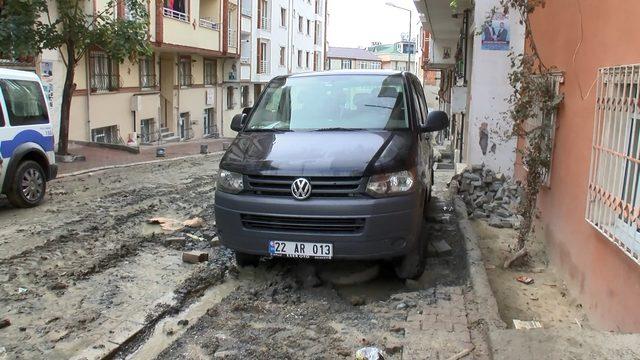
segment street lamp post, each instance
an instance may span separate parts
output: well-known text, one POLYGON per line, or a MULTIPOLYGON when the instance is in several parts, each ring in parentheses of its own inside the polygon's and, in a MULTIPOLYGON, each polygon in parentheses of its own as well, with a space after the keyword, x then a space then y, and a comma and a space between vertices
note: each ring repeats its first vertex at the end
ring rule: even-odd
MULTIPOLYGON (((408 34, 409 40, 409 44, 411 44, 411 40, 412 20, 412 10, 402 7, 390 2, 386 2, 386 5, 392 7, 403 10, 409 12, 409 36, 408 34)), ((411 50, 408 53, 408 59, 407 68, 410 73, 411 70, 411 56, 413 49, 409 49, 411 50)), ((414 47, 415 49, 415 44, 414 47)))

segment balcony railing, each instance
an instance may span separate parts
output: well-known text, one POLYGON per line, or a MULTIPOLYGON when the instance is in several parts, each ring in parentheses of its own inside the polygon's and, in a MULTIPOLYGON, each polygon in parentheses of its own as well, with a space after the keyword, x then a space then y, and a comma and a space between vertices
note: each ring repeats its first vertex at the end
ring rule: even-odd
POLYGON ((259 18, 258 28, 262 29, 263 30, 270 30, 271 22, 270 23, 270 18, 266 16, 261 16, 263 17, 259 18))
POLYGON ((97 92, 114 91, 120 88, 120 80, 119 75, 111 74, 91 74, 91 89, 93 92, 97 92))
POLYGON ((186 15, 188 14, 182 12, 176 11, 172 9, 164 7, 163 10, 163 15, 166 17, 172 18, 181 21, 185 22, 189 22, 189 15, 186 15))
POLYGON ((218 31, 220 30, 220 24, 213 21, 213 18, 206 17, 204 18, 200 18, 199 21, 199 26, 205 28, 218 31))
POLYGON ((268 60, 260 60, 258 66, 258 74, 263 74, 268 75, 270 72, 270 64, 268 60))
POLYGON ((228 32, 228 43, 227 41, 228 47, 237 47, 238 40, 237 39, 237 31, 234 29, 229 29, 228 32))

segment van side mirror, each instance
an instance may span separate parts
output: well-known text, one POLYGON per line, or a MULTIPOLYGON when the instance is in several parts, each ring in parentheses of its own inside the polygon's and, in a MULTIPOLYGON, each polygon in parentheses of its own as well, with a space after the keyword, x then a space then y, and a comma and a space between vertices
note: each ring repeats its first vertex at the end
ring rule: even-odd
POLYGON ((433 132, 443 130, 449 126, 449 121, 447 113, 443 111, 432 111, 428 113, 426 124, 422 125, 420 130, 424 133, 425 132, 433 132))
POLYGON ((247 115, 243 113, 242 113, 235 115, 233 118, 230 126, 233 131, 239 132, 243 129, 245 120, 247 115))
POLYGON ((245 107, 247 108, 243 108, 242 113, 243 114, 244 114, 248 116, 252 110, 252 107, 245 107))

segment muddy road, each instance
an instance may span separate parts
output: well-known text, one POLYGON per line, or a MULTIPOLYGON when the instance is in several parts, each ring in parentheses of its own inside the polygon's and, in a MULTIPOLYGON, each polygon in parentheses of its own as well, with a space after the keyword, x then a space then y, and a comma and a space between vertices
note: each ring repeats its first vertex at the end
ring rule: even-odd
POLYGON ((384 350, 391 359, 447 358, 471 347, 481 348, 472 325, 473 299, 468 285, 464 249, 443 185, 452 174, 440 171, 431 215, 424 225, 424 236, 444 238, 454 250, 428 258, 428 269, 418 281, 400 282, 387 264, 335 263, 279 260, 264 260, 258 268, 237 269, 231 252, 217 243, 213 203, 218 154, 184 160, 163 162, 60 179, 50 183, 46 202, 38 208, 25 210, 12 209, 4 197, 0 199, 0 319, 8 319, 12 324, 0 330, 0 359, 68 358, 87 359, 201 359, 217 358, 240 359, 313 359, 354 358, 355 351, 367 345, 384 350), (146 221, 156 216, 182 221, 196 217, 204 218, 204 227, 186 227, 170 233, 146 221), (210 261, 196 265, 183 263, 180 256, 184 250, 207 250, 210 261), (341 285, 342 279, 358 272, 369 273, 370 282, 341 285))

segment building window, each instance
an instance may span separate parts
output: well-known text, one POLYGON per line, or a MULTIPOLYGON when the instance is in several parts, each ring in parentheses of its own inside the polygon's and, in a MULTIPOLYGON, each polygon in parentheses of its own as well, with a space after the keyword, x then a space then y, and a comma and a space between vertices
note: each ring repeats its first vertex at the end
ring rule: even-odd
POLYGON ((640 97, 640 65, 606 67, 599 70, 596 97, 594 132, 586 214, 587 221, 617 246, 640 266, 640 229, 638 219, 638 209, 640 205, 640 105, 637 101, 640 97))
POLYGON ((304 20, 302 16, 299 16, 298 21, 299 19, 298 24, 298 31, 301 33, 303 33, 304 20))
POLYGON ((298 50, 298 67, 301 68, 302 66, 302 50, 298 50))
POLYGON ((262 39, 258 39, 257 44, 257 57, 258 63, 257 74, 269 74, 270 66, 269 60, 270 56, 269 49, 269 43, 262 39))
POLYGON ((251 106, 249 97, 250 89, 248 85, 244 85, 241 89, 242 107, 245 108, 249 107, 251 106))
POLYGON ((98 91, 113 91, 118 89, 119 87, 118 63, 109 57, 103 51, 91 51, 90 56, 90 67, 91 87, 91 91, 95 92, 98 91))
POLYGON ((215 60, 204 60, 203 65, 204 69, 204 85, 215 85, 217 81, 216 76, 216 64, 215 60))
POLYGON ((315 14, 320 14, 321 5, 321 1, 319 0, 315 0, 315 14))
POLYGON ((152 88, 156 86, 156 76, 154 58, 152 55, 147 57, 144 57, 139 60, 140 88, 152 88))
POLYGON ((227 90, 227 109, 229 109, 230 110, 235 108, 235 88, 233 87, 228 87, 227 90))
POLYGON ((269 5, 267 0, 258 0, 258 20, 257 29, 268 30, 270 29, 270 14, 269 5))
POLYGON ((217 127, 215 119, 215 113, 214 108, 205 108, 203 115, 203 125, 204 135, 214 135, 215 138, 218 133, 217 127))
POLYGON ((351 60, 345 59, 344 58, 341 62, 341 68, 344 69, 351 69, 351 60))
POLYGON ((164 0, 163 16, 168 17, 181 21, 189 22, 189 18, 187 4, 188 6, 188 0, 164 0))
POLYGON ((286 63, 285 57, 286 59, 286 52, 285 47, 280 47, 280 60, 279 62, 281 67, 283 67, 286 65, 285 61, 286 63))
POLYGON ((305 65, 307 66, 305 66, 308 70, 310 67, 310 52, 306 52, 306 56, 305 65))
POLYGON ((91 138, 92 142, 103 143, 107 143, 111 144, 118 143, 118 129, 116 125, 92 129, 91 132, 91 138))
POLYGON ((192 86, 191 60, 191 56, 181 56, 178 64, 178 68, 179 86, 192 86))
POLYGON ((309 37, 311 33, 311 20, 307 20, 307 23, 306 32, 309 37))
POLYGON ((285 8, 281 8, 280 17, 280 26, 282 27, 286 27, 287 21, 287 11, 285 8))

